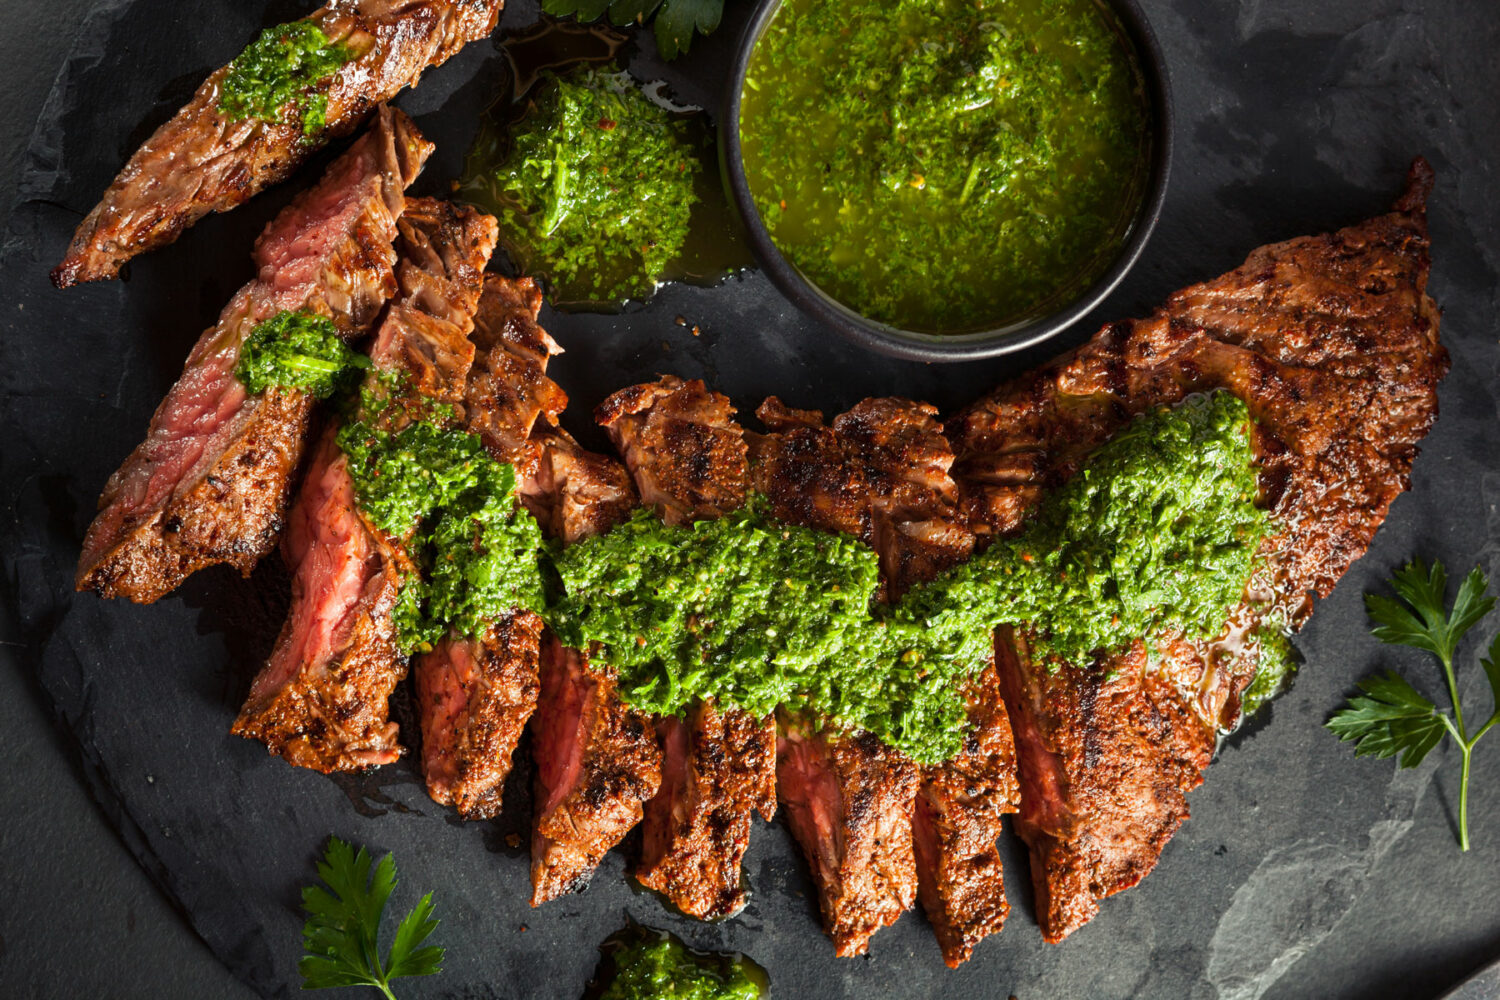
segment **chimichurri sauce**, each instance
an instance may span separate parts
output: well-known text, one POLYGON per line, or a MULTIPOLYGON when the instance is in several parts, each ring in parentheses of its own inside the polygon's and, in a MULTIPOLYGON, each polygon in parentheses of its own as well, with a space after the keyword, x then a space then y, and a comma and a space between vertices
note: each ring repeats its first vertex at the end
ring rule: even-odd
POLYGON ((1144 186, 1149 146, 1144 90, 1131 52, 1098 0, 891 0, 885 4, 835 0, 784 0, 752 53, 742 97, 740 124, 746 178, 772 239, 793 264, 832 298, 866 316, 915 332, 952 333, 1004 326, 1070 300, 1106 271, 1133 222, 1144 186))
POLYGON ((744 956, 702 953, 691 950, 674 935, 632 923, 602 945, 603 958, 595 979, 584 995, 589 1000, 760 1000, 769 995, 764 971, 744 956))
POLYGON ((524 273, 543 276, 553 305, 574 309, 617 310, 629 300, 648 299, 663 280, 711 281, 748 262, 740 241, 730 232, 724 199, 706 165, 714 147, 701 114, 673 110, 623 73, 594 66, 560 75, 550 70, 534 72, 518 61, 531 56, 549 65, 595 63, 604 43, 596 37, 561 53, 547 38, 528 38, 526 47, 511 52, 516 86, 536 84, 534 93, 520 106, 500 102, 483 125, 466 163, 462 195, 500 217, 502 240, 514 264, 524 273))

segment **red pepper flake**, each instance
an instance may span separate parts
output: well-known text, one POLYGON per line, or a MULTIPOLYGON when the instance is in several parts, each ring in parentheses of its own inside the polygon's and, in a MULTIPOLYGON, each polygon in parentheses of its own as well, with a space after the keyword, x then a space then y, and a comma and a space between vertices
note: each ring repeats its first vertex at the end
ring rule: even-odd
POLYGON ((601 117, 597 124, 600 129, 607 131, 611 131, 615 129, 617 125, 617 121, 607 118, 601 117))

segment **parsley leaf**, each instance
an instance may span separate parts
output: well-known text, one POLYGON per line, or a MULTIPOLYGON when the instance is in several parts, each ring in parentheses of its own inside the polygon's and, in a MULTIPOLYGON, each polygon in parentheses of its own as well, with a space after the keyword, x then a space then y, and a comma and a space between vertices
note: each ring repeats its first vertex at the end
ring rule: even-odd
POLYGON ((1490 718, 1470 737, 1466 728, 1457 689, 1453 660, 1459 642, 1495 605, 1496 599, 1487 593, 1488 579, 1477 567, 1463 580, 1451 609, 1445 607, 1447 576, 1440 562, 1429 568, 1418 559, 1392 574, 1392 587, 1401 601, 1374 594, 1366 595, 1366 607, 1375 624, 1371 634, 1384 643, 1413 647, 1434 654, 1442 665, 1452 707, 1451 714, 1441 710, 1399 675, 1389 671, 1358 682, 1364 695, 1351 698, 1346 707, 1334 713, 1325 725, 1343 741, 1355 743, 1355 756, 1400 757, 1399 767, 1415 767, 1449 734, 1459 746, 1462 757, 1460 784, 1459 837, 1461 850, 1468 851, 1467 802, 1472 753, 1476 743, 1500 718, 1500 634, 1493 639, 1482 664, 1496 702, 1490 718))
POLYGON ((379 929, 385 906, 396 885, 396 868, 389 853, 372 867, 372 860, 365 847, 355 851, 351 845, 336 837, 330 837, 324 859, 316 867, 324 885, 303 888, 303 907, 309 915, 303 930, 305 954, 299 963, 304 989, 367 985, 377 988, 390 1000, 396 1000, 388 983, 394 978, 429 975, 439 971, 444 950, 436 946, 420 946, 437 927, 430 892, 400 921, 395 938, 383 964, 378 953, 379 929))
POLYGON ((543 0, 542 8, 545 13, 555 16, 575 15, 583 22, 597 20, 607 12, 612 23, 618 26, 643 23, 655 16, 654 33, 659 51, 665 59, 673 59, 689 50, 694 31, 706 35, 717 29, 722 16, 724 0, 543 0))

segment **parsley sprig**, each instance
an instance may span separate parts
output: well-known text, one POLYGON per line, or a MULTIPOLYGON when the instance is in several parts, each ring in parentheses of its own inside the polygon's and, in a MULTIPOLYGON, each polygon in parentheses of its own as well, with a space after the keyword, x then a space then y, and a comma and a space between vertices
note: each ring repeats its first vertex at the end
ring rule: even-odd
POLYGON ((579 22, 595 21, 608 13, 613 24, 621 27, 654 19, 654 33, 660 55, 669 60, 688 51, 695 31, 706 35, 717 29, 722 16, 724 0, 543 0, 542 8, 545 13, 555 16, 577 15, 579 22))
POLYGON ((400 921, 394 939, 383 963, 378 952, 378 937, 382 914, 396 883, 396 868, 389 853, 372 868, 371 856, 363 846, 357 851, 336 836, 330 838, 323 861, 316 866, 324 885, 303 888, 303 907, 310 915, 302 931, 306 953, 299 964, 304 989, 368 985, 377 988, 390 1000, 396 1000, 389 983, 396 978, 428 975, 439 972, 445 949, 434 946, 421 946, 437 926, 430 893, 422 897, 417 906, 400 921))
POLYGON ((1392 586, 1401 601, 1373 593, 1366 596, 1366 608, 1376 624, 1371 633, 1384 643, 1414 647, 1436 655, 1442 665, 1452 708, 1451 713, 1443 711, 1392 670, 1368 677, 1358 685, 1365 695, 1351 698, 1347 707, 1335 713, 1326 725, 1343 741, 1354 742, 1356 756, 1392 757, 1400 754, 1399 767, 1414 768, 1449 734, 1458 745, 1462 754, 1459 814, 1459 840, 1462 851, 1469 850, 1467 807, 1472 754, 1476 742, 1500 720, 1500 634, 1492 640, 1482 664, 1494 697, 1494 708, 1488 719, 1470 736, 1463 716, 1454 669, 1454 655, 1460 641, 1494 606, 1497 600, 1488 594, 1488 579, 1477 567, 1463 580, 1452 608, 1445 609, 1447 578, 1442 564, 1436 561, 1430 569, 1418 559, 1393 574, 1392 586))

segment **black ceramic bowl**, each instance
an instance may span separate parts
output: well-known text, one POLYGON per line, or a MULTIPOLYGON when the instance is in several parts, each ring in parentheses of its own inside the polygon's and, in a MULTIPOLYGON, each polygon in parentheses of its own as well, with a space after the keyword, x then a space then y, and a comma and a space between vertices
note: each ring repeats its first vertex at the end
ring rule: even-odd
POLYGON ((770 278, 793 303, 852 341, 883 354, 921 361, 961 361, 990 357, 1023 349, 1057 334, 1078 321, 1115 288, 1138 259, 1159 217, 1170 171, 1173 137, 1173 115, 1167 71, 1158 42, 1136 0, 1101 0, 1114 14, 1135 54, 1150 107, 1152 146, 1140 206, 1113 263, 1101 277, 1063 305, 992 330, 942 335, 903 330, 859 315, 821 290, 786 259, 773 242, 754 203, 744 169, 739 130, 742 91, 752 52, 782 0, 762 0, 737 46, 718 135, 721 170, 730 201, 741 220, 753 253, 770 278))

